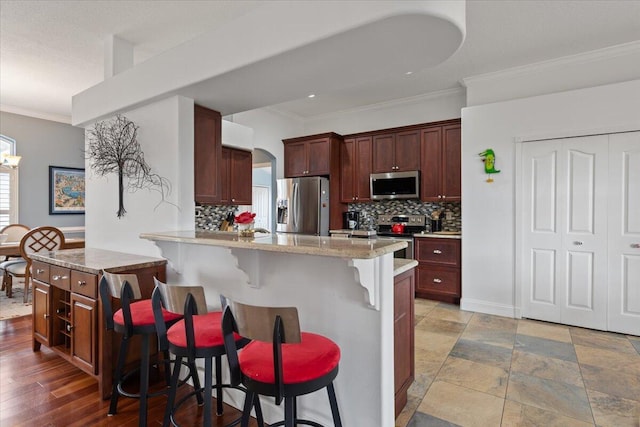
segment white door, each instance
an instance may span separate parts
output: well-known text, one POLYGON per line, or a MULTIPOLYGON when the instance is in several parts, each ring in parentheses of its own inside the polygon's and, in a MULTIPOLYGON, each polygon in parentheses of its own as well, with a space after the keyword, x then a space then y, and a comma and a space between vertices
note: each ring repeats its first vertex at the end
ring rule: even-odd
POLYGON ((523 201, 523 246, 522 250, 523 316, 543 320, 599 329, 607 329, 607 236, 608 136, 601 136, 559 139, 541 142, 525 143, 522 150, 524 188, 523 201))
POLYGON ((269 187, 261 186, 252 186, 252 207, 253 211, 256 215, 254 220, 256 228, 263 228, 270 231, 271 218, 270 216, 271 208, 271 196, 269 187))
POLYGON ((640 335, 640 131, 610 135, 609 171, 610 181, 609 203, 610 207, 609 224, 609 305, 608 326, 610 330, 636 335, 640 335))

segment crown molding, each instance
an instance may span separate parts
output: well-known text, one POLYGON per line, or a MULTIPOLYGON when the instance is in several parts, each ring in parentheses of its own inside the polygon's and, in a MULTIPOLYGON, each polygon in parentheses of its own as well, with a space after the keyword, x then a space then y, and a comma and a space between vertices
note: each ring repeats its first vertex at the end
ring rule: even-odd
POLYGON ((54 114, 46 113, 23 108, 22 107, 12 106, 4 104, 0 104, 0 111, 40 119, 52 121, 71 125, 71 116, 58 115, 54 114))
POLYGON ((640 52, 640 40, 631 42, 587 52, 558 58, 554 59, 506 69, 464 78, 459 82, 462 86, 467 87, 476 83, 481 83, 496 80, 502 80, 530 74, 538 73, 560 67, 570 65, 575 65, 610 59, 621 56, 640 52))

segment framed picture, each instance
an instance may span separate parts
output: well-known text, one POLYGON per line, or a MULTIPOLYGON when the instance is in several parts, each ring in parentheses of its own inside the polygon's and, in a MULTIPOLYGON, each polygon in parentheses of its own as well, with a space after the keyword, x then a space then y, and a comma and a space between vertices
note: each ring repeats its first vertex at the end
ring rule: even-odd
POLYGON ((49 166, 49 214, 85 214, 85 169, 53 166, 49 166))

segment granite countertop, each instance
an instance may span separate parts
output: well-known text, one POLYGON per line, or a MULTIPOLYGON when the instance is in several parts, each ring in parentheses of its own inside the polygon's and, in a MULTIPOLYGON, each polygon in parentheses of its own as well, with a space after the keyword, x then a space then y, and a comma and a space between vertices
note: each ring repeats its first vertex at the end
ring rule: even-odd
POLYGON ((394 276, 397 276, 405 272, 414 268, 418 265, 418 261, 410 259, 406 259, 394 258, 394 276))
POLYGON ((418 233, 413 235, 414 237, 419 238, 438 238, 457 239, 461 239, 461 232, 451 232, 443 231, 445 232, 423 233, 418 233))
POLYGON ((152 233, 144 233, 139 236, 144 239, 160 242, 173 242, 246 249, 285 253, 361 259, 375 258, 407 247, 407 242, 402 241, 382 240, 332 238, 327 236, 315 236, 292 234, 266 234, 256 233, 254 238, 239 237, 236 233, 209 231, 192 231, 175 231, 152 233))
POLYGON ((156 258, 112 251, 93 248, 83 248, 81 249, 68 249, 51 252, 40 252, 31 254, 32 259, 44 262, 61 267, 68 268, 93 274, 99 274, 102 269, 107 269, 111 272, 115 273, 133 268, 143 268, 166 264, 166 260, 161 258, 156 258))

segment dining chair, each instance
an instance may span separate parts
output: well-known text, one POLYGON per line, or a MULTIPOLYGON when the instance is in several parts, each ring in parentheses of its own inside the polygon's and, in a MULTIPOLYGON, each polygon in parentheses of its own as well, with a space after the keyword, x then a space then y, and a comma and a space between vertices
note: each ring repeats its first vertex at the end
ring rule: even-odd
MULTIPOLYGON (((19 224, 10 224, 0 229, 0 234, 7 234, 6 243, 20 242, 21 238, 28 232, 30 228, 25 225, 19 224)), ((4 291, 6 288, 4 277, 6 273, 5 272, 4 267, 9 264, 4 265, 3 266, 4 262, 11 260, 13 264, 13 262, 18 262, 23 260, 19 256, 9 255, 5 255, 2 259, 0 265, 0 272, 2 273, 3 277, 1 288, 0 290, 4 291)))
POLYGON ((31 254, 43 251, 54 251, 63 247, 65 240, 64 235, 58 228, 51 226, 42 226, 30 230, 23 236, 20 242, 20 254, 23 259, 17 262, 7 261, 2 264, 9 263, 4 267, 5 273, 3 279, 6 289, 7 297, 12 297, 12 287, 14 278, 24 278, 24 303, 28 302, 28 292, 31 279, 31 265, 32 263, 31 254))

